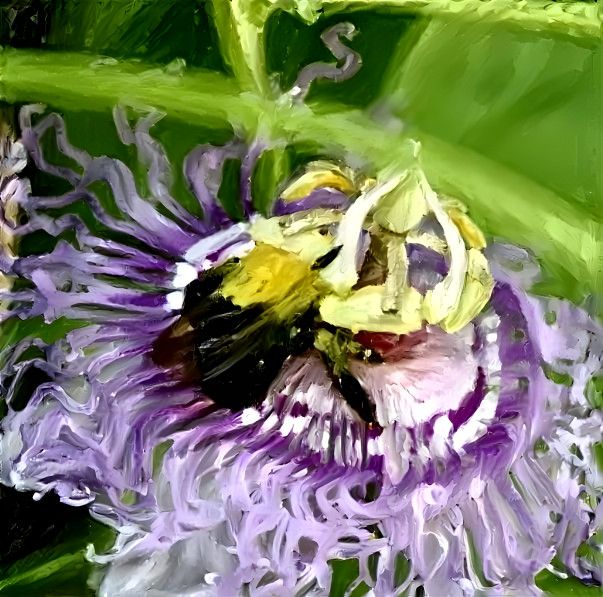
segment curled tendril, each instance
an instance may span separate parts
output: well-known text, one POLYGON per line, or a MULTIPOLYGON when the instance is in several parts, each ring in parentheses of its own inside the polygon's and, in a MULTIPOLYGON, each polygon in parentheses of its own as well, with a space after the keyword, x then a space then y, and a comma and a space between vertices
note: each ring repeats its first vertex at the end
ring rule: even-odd
POLYGON ((303 101, 307 94, 313 81, 317 79, 326 79, 336 82, 348 80, 356 74, 362 65, 361 55, 340 42, 340 36, 352 41, 357 33, 354 25, 348 22, 343 22, 328 28, 320 35, 324 44, 338 60, 338 64, 319 62, 310 64, 301 70, 289 94, 298 101, 303 101))

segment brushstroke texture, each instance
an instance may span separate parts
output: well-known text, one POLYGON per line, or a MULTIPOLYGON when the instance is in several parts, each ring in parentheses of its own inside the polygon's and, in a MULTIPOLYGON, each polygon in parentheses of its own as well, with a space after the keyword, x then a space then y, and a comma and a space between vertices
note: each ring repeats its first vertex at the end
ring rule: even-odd
MULTIPOLYGON (((603 330, 581 310, 561 300, 537 298, 526 293, 540 273, 527 251, 503 243, 487 247, 486 254, 495 284, 484 310, 458 331, 449 334, 434 322, 419 336, 398 346, 396 356, 379 348, 381 363, 347 362, 375 408, 376 423, 366 422, 333 378, 340 355, 305 346, 285 360, 264 396, 241 410, 229 410, 206 396, 179 371, 153 360, 153 344, 180 319, 190 283, 200 274, 226 267, 257 249, 258 217, 236 224, 221 213, 210 174, 232 147, 195 149, 186 162, 188 181, 204 209, 203 219, 181 212, 162 182, 168 170, 164 152, 148 135, 149 119, 132 128, 116 113, 122 139, 136 144, 148 169, 152 198, 140 197, 126 164, 115 159, 87 156, 68 145, 59 115, 30 126, 31 107, 22 113, 23 142, 37 167, 66 178, 75 188, 60 197, 33 197, 25 179, 12 178, 2 188, 2 204, 15 199, 28 218, 11 229, 17 239, 39 229, 55 236, 69 227, 76 233, 73 244, 61 239, 51 252, 2 260, 2 271, 11 278, 28 281, 21 289, 1 295, 12 303, 3 318, 85 319, 89 324, 52 343, 24 338, 3 353, 2 372, 9 410, 2 423, 0 472, 3 484, 44 494, 54 490, 66 505, 87 505, 94 516, 120 531, 115 546, 105 554, 89 554, 97 563, 106 565, 99 590, 100 595, 172 594, 231 595, 247 591, 255 595, 325 594, 331 583, 330 559, 358 559, 360 578, 379 595, 423 588, 429 595, 537 594, 534 576, 556 556, 584 582, 601 583, 600 567, 575 553, 601 526, 601 474, 595 463, 593 444, 601 438, 602 413, 589 402, 588 386, 601 366, 603 330), (75 214, 51 218, 45 209, 70 202, 81 197, 108 228, 123 233, 135 247, 95 236, 75 214), (78 156, 83 174, 58 169, 43 159, 36 131, 54 126, 62 150, 78 156), (15 403, 18 373, 34 366, 46 376, 19 408, 15 403), (89 184, 106 180, 124 216, 116 218, 103 211, 89 184), (405 576, 399 574, 400 557, 409 562, 405 576), (158 213, 153 203, 172 212, 173 218, 158 213)), ((369 190, 335 221, 330 237, 344 247, 320 272, 340 262, 341 283, 349 288, 358 280, 369 246, 362 231, 366 216, 379 199, 369 190)), ((434 197, 429 198, 449 244, 458 240, 434 197)), ((314 259, 332 248, 302 244, 299 254, 314 259)), ((465 260, 457 257, 448 270, 436 262, 442 285, 465 260)), ((382 347, 383 337, 370 336, 347 342, 382 347)), ((243 163, 254 150, 241 149, 243 163)))

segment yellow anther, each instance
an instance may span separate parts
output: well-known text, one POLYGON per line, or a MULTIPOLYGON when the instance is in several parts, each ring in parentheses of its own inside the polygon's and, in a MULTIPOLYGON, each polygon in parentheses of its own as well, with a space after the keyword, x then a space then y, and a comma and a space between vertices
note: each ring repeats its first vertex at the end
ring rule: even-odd
POLYGON ((314 190, 318 188, 330 188, 338 190, 348 195, 355 194, 358 190, 351 170, 342 168, 337 165, 330 162, 320 161, 309 163, 306 172, 297 179, 282 192, 281 197, 285 201, 289 202, 301 199, 307 196, 314 190))
POLYGON ((486 241, 482 232, 466 213, 455 207, 453 207, 448 209, 448 214, 455 225, 458 229, 466 243, 472 248, 477 249, 482 249, 486 247, 486 241))

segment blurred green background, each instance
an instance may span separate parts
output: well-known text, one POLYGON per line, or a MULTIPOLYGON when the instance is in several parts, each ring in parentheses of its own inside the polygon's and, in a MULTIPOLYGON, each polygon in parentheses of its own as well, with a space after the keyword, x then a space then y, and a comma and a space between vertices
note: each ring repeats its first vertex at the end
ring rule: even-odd
MULTIPOLYGON (((235 133, 250 138, 257 134, 292 156, 335 155, 377 171, 409 161, 409 136, 422 144, 421 160, 432 184, 439 190, 459 196, 469 205, 472 215, 490 239, 505 239, 531 248, 543 266, 543 279, 534 291, 568 298, 602 316, 603 262, 601 234, 603 151, 601 33, 598 6, 595 2, 435 1, 389 2, 241 1, 233 14, 229 0, 19 0, 0 2, 0 98, 5 115, 26 103, 42 102, 65 117, 70 141, 96 155, 107 154, 124 160, 135 172, 142 188, 145 174, 137 164, 134 150, 121 144, 112 125, 111 108, 118 102, 138 109, 153 107, 168 114, 153 130, 175 165, 173 192, 186 206, 194 206, 181 172, 181 160, 197 143, 224 143, 235 133), (326 27, 344 21, 353 23, 359 33, 346 44, 362 56, 363 66, 354 78, 340 83, 314 81, 304 105, 292 105, 286 94, 304 65, 335 60, 319 38, 326 27)), ((17 561, 0 562, 0 594, 85 595, 88 570, 82 551, 91 540, 104 546, 110 538, 101 525, 80 519, 67 525, 45 548, 17 561)), ((546 571, 539 575, 539 587, 553 595, 592 595, 600 591, 546 571)), ((332 595, 344 595, 357 575, 357 562, 336 562, 332 595)), ((63 192, 62 181, 32 173, 33 193, 63 192)), ((1 345, 38 330, 5 328, 1 345)), ((49 157, 58 162, 63 159, 50 137, 43 142, 49 157)), ((45 334, 62 334, 61 322, 45 334)), ((106 208, 114 209, 107 195, 106 208)))

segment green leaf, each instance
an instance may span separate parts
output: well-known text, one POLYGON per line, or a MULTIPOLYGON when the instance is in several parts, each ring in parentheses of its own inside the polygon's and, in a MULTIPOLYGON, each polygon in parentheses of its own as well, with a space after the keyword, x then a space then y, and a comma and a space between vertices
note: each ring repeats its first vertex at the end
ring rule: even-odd
POLYGON ((281 149, 273 148, 264 151, 257 160, 253 170, 251 182, 251 189, 254 205, 262 215, 267 216, 280 187, 289 175, 291 170, 289 152, 281 149))
POLYGON ((34 595, 94 595, 86 583, 92 566, 85 558, 84 554, 88 544, 93 544, 96 552, 101 552, 109 548, 114 540, 115 534, 113 530, 89 518, 69 524, 51 544, 27 556, 8 566, 0 564, 0 594, 29 596, 34 595))
POLYGON ((589 587, 580 582, 577 578, 565 575, 565 578, 558 576, 546 568, 536 576, 536 585, 547 595, 554 597, 564 597, 568 596, 577 597, 594 597, 601 594, 601 589, 598 587, 589 587))
POLYGON ((588 402, 592 408, 599 409, 603 409, 603 376, 597 376, 588 380, 584 392, 588 402))
MULTIPOLYGON (((357 559, 349 559, 345 560, 332 560, 329 562, 333 572, 329 597, 344 597, 358 578, 359 574, 359 563, 357 559)), ((366 594, 371 589, 363 582, 361 582, 349 593, 350 597, 360 597, 366 594)))

